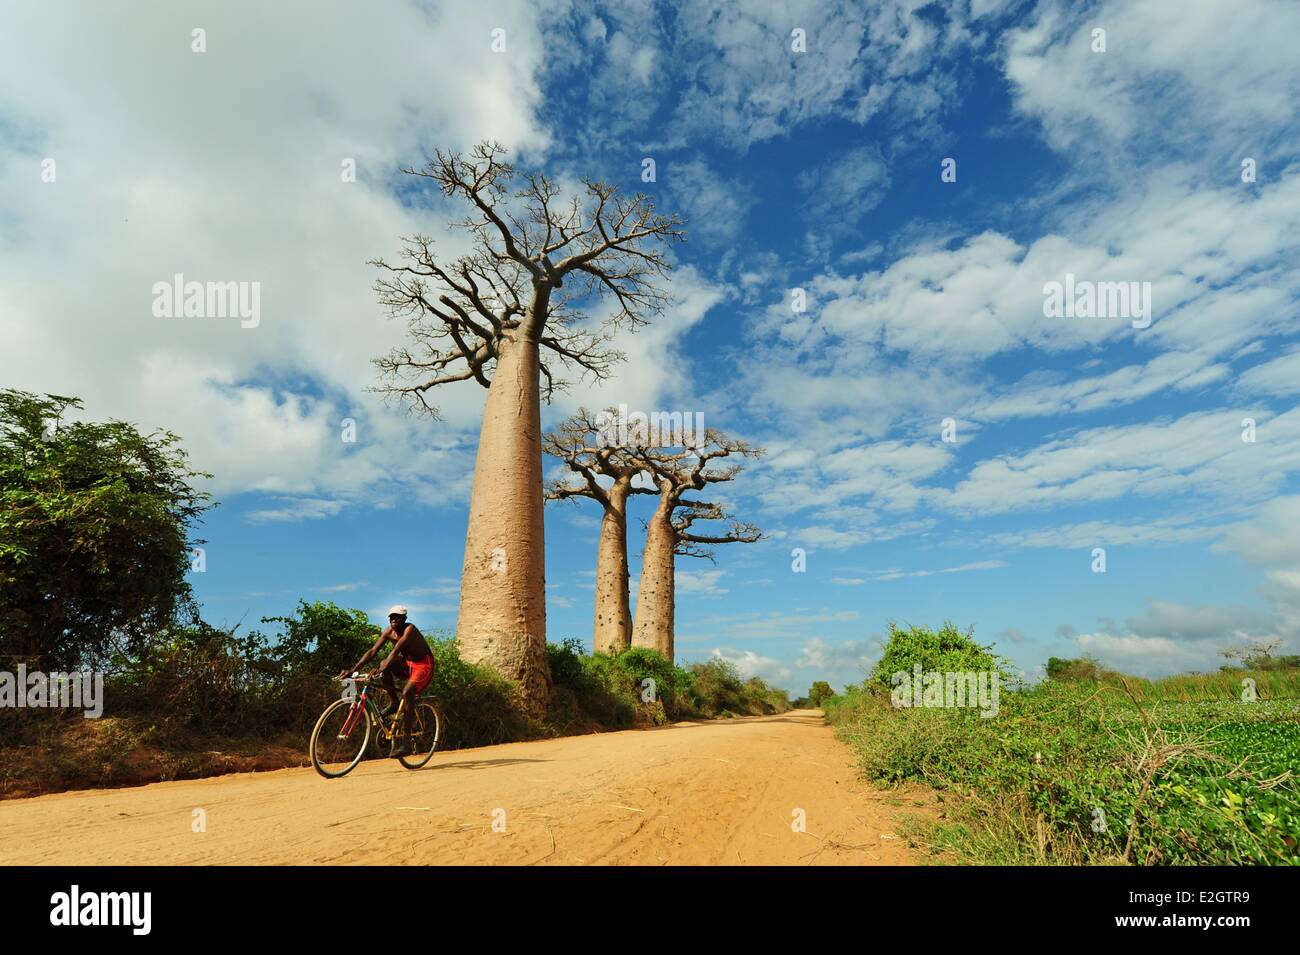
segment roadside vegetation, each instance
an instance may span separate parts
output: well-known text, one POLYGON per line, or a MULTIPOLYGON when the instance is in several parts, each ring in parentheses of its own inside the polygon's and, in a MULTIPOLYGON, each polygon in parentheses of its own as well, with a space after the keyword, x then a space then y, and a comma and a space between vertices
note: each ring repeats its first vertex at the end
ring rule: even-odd
MULTIPOLYGON (((294 615, 263 620, 278 629, 239 636, 198 622, 171 628, 135 655, 111 660, 106 672, 103 716, 86 720, 80 711, 0 709, 0 798, 96 786, 113 786, 307 764, 307 738, 322 709, 341 692, 334 675, 357 660, 381 629, 362 612, 328 603, 300 603, 294 615)), ((679 667, 652 650, 633 648, 616 655, 589 653, 577 639, 548 645, 554 687, 544 719, 531 716, 516 687, 489 667, 462 661, 452 635, 436 632, 426 635, 436 658, 436 675, 429 691, 439 700, 447 721, 446 747, 451 749, 582 733, 648 727, 683 720, 770 714, 790 709, 787 694, 758 679, 743 679, 730 662, 719 659, 679 667)))
MULTIPOLYGON (((91 670, 103 675, 102 716, 87 720, 81 710, 0 705, 0 798, 93 786, 113 786, 306 764, 308 736, 322 709, 342 691, 334 675, 355 662, 383 629, 359 610, 302 601, 291 615, 262 619, 262 630, 222 629, 205 622, 185 576, 204 559, 193 529, 212 502, 191 485, 206 475, 191 470, 179 438, 169 433, 142 434, 130 424, 66 420, 82 404, 75 398, 0 390, 0 670, 16 685, 16 674, 91 670)), ((552 684, 547 706, 538 713, 536 695, 487 664, 468 662, 451 633, 426 633, 437 660, 432 687, 447 719, 445 746, 459 748, 558 735, 652 726, 679 720, 766 714, 789 709, 788 696, 757 679, 746 680, 724 659, 680 666, 647 647, 591 654, 576 639, 546 646, 552 684)))
POLYGON ((912 835, 940 861, 981 864, 1300 864, 1300 668, 1274 665, 1265 648, 1216 673, 1182 675, 1151 681, 1106 670, 1093 660, 1052 660, 1038 686, 1003 684, 995 717, 969 707, 895 707, 891 698, 891 677, 920 663, 925 671, 997 670, 1009 680, 1004 661, 949 624, 939 631, 891 626, 884 657, 866 680, 825 702, 824 711, 840 736, 858 752, 865 776, 888 786, 922 783, 937 791, 943 810, 938 820, 918 824, 912 835))

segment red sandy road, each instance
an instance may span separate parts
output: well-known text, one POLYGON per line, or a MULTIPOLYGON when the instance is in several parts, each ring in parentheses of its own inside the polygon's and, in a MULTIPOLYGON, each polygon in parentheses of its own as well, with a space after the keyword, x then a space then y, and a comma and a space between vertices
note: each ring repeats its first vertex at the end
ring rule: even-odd
POLYGON ((579 736, 440 753, 421 771, 407 771, 392 761, 368 761, 343 780, 325 780, 310 769, 290 769, 148 785, 137 788, 64 793, 0 803, 0 864, 118 865, 153 864, 910 864, 913 860, 904 840, 893 835, 896 818, 879 793, 857 778, 853 756, 814 710, 773 716, 677 725, 660 729, 579 736), (192 832, 195 808, 205 811, 206 832, 192 832), (794 832, 795 809, 805 812, 806 832, 794 832), (492 828, 504 809, 505 832, 492 828))

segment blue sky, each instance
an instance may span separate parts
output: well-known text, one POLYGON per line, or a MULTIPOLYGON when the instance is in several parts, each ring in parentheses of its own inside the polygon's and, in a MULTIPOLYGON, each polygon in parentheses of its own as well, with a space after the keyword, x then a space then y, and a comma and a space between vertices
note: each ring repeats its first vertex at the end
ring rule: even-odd
MULTIPOLYGON (((368 259, 396 254, 400 236, 424 230, 454 253, 448 208, 396 172, 434 150, 497 138, 518 163, 571 183, 593 175, 648 194, 686 219, 690 241, 674 250, 673 305, 651 326, 618 342, 629 358, 608 382, 578 382, 543 413, 545 426, 583 406, 690 411, 768 451, 724 492, 727 504, 770 534, 760 545, 719 548, 717 564, 679 558, 678 656, 693 661, 717 654, 799 693, 814 679, 855 682, 877 657, 887 621, 970 626, 1032 675, 1048 656, 1096 655, 1111 666, 1149 675, 1217 667, 1223 646, 1270 638, 1300 650, 1300 346, 1295 255, 1300 235, 1300 70, 1288 43, 1300 32, 1300 7, 1262 0, 1228 4, 884 1, 873 3, 392 4, 379 11, 327 4, 138 5, 63 19, 32 2, 5 6, 0 44, 0 377, 7 386, 83 396, 89 413, 177 431, 221 502, 204 523, 208 567, 192 579, 208 619, 224 625, 289 612, 298 599, 330 599, 377 615, 400 600, 426 630, 452 628, 482 388, 466 383, 441 390, 442 421, 421 419, 380 401, 370 360, 404 339, 375 302, 368 259), (174 275, 262 283, 260 325, 154 318, 150 286, 174 275), (1043 286, 1065 278, 1152 283, 1150 328, 1116 317, 1046 318, 1043 286), (357 442, 340 440, 342 419, 357 421, 357 442), (807 572, 792 573, 793 549, 807 552, 807 572), (956 182, 940 180, 944 159, 956 160, 956 182), (357 182, 339 177, 345 159, 357 161, 357 182), (640 180, 645 158, 655 159, 656 182, 640 180), (1106 573, 1092 572, 1096 547, 1106 550, 1106 573), (43 160, 57 162, 57 180, 42 181, 43 160)), ((597 512, 568 503, 547 508, 548 636, 589 640, 597 512)), ((646 498, 634 500, 631 542, 634 592, 646 498)))

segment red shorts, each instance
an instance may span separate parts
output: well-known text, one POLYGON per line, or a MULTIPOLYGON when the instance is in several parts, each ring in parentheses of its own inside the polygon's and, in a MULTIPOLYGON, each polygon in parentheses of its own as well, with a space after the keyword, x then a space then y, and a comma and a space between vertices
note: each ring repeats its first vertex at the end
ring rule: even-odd
POLYGON ((417 694, 423 692, 429 685, 433 676, 433 659, 431 655, 420 661, 407 661, 407 676, 417 694))

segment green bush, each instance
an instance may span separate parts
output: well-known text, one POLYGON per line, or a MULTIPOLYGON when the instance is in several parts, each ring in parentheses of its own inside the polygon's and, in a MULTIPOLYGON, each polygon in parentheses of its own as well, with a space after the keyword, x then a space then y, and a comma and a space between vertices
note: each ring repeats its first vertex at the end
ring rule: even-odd
POLYGON ((678 720, 695 715, 689 694, 693 679, 690 671, 678 666, 661 654, 651 649, 634 647, 625 650, 615 658, 618 669, 630 679, 635 700, 643 706, 648 705, 643 698, 653 689, 653 700, 658 703, 667 720, 678 720))
POLYGON ((1098 681, 1110 675, 1095 658, 1089 657, 1070 659, 1052 657, 1046 662, 1045 671, 1047 678, 1057 680, 1085 680, 1098 681))
POLYGON ((629 728, 635 723, 636 711, 629 679, 614 666, 611 658, 601 654, 586 654, 580 641, 570 638, 559 644, 547 644, 553 684, 548 716, 551 723, 560 731, 589 729, 595 726, 617 729, 629 728))
POLYGON ((435 676, 428 690, 439 702, 447 721, 447 744, 449 748, 475 747, 522 739, 536 738, 545 734, 545 728, 527 715, 513 684, 488 667, 463 661, 454 637, 448 633, 435 632, 425 635, 435 659, 435 676))
POLYGON ((689 668, 693 676, 690 691, 693 708, 699 713, 708 717, 726 717, 743 708, 743 684, 736 666, 723 658, 715 658, 706 662, 692 664, 689 668))
POLYGON ((559 725, 577 725, 594 722, 607 727, 622 728, 633 725, 658 724, 684 719, 773 714, 791 708, 786 691, 774 689, 757 677, 745 681, 733 664, 719 658, 681 668, 658 652, 645 648, 630 648, 616 655, 584 653, 580 641, 568 640, 547 646, 554 684, 550 720, 559 725))
POLYGON ((1010 668, 1005 658, 993 654, 991 646, 985 647, 974 640, 972 628, 964 633, 948 621, 937 631, 925 627, 910 626, 904 629, 891 620, 888 624, 889 636, 881 659, 868 679, 882 687, 890 688, 893 675, 901 672, 910 674, 918 663, 923 671, 954 672, 998 672, 1003 680, 1010 680, 1010 668))
POLYGON ((808 703, 813 707, 817 708, 821 707, 823 703, 835 695, 829 684, 825 681, 816 681, 811 686, 808 697, 808 703))
POLYGON ((791 705, 786 691, 771 687, 758 677, 743 680, 735 664, 720 657, 716 657, 706 662, 691 664, 688 669, 692 677, 688 693, 694 713, 705 718, 729 718, 739 715, 767 715, 787 711, 791 705))

